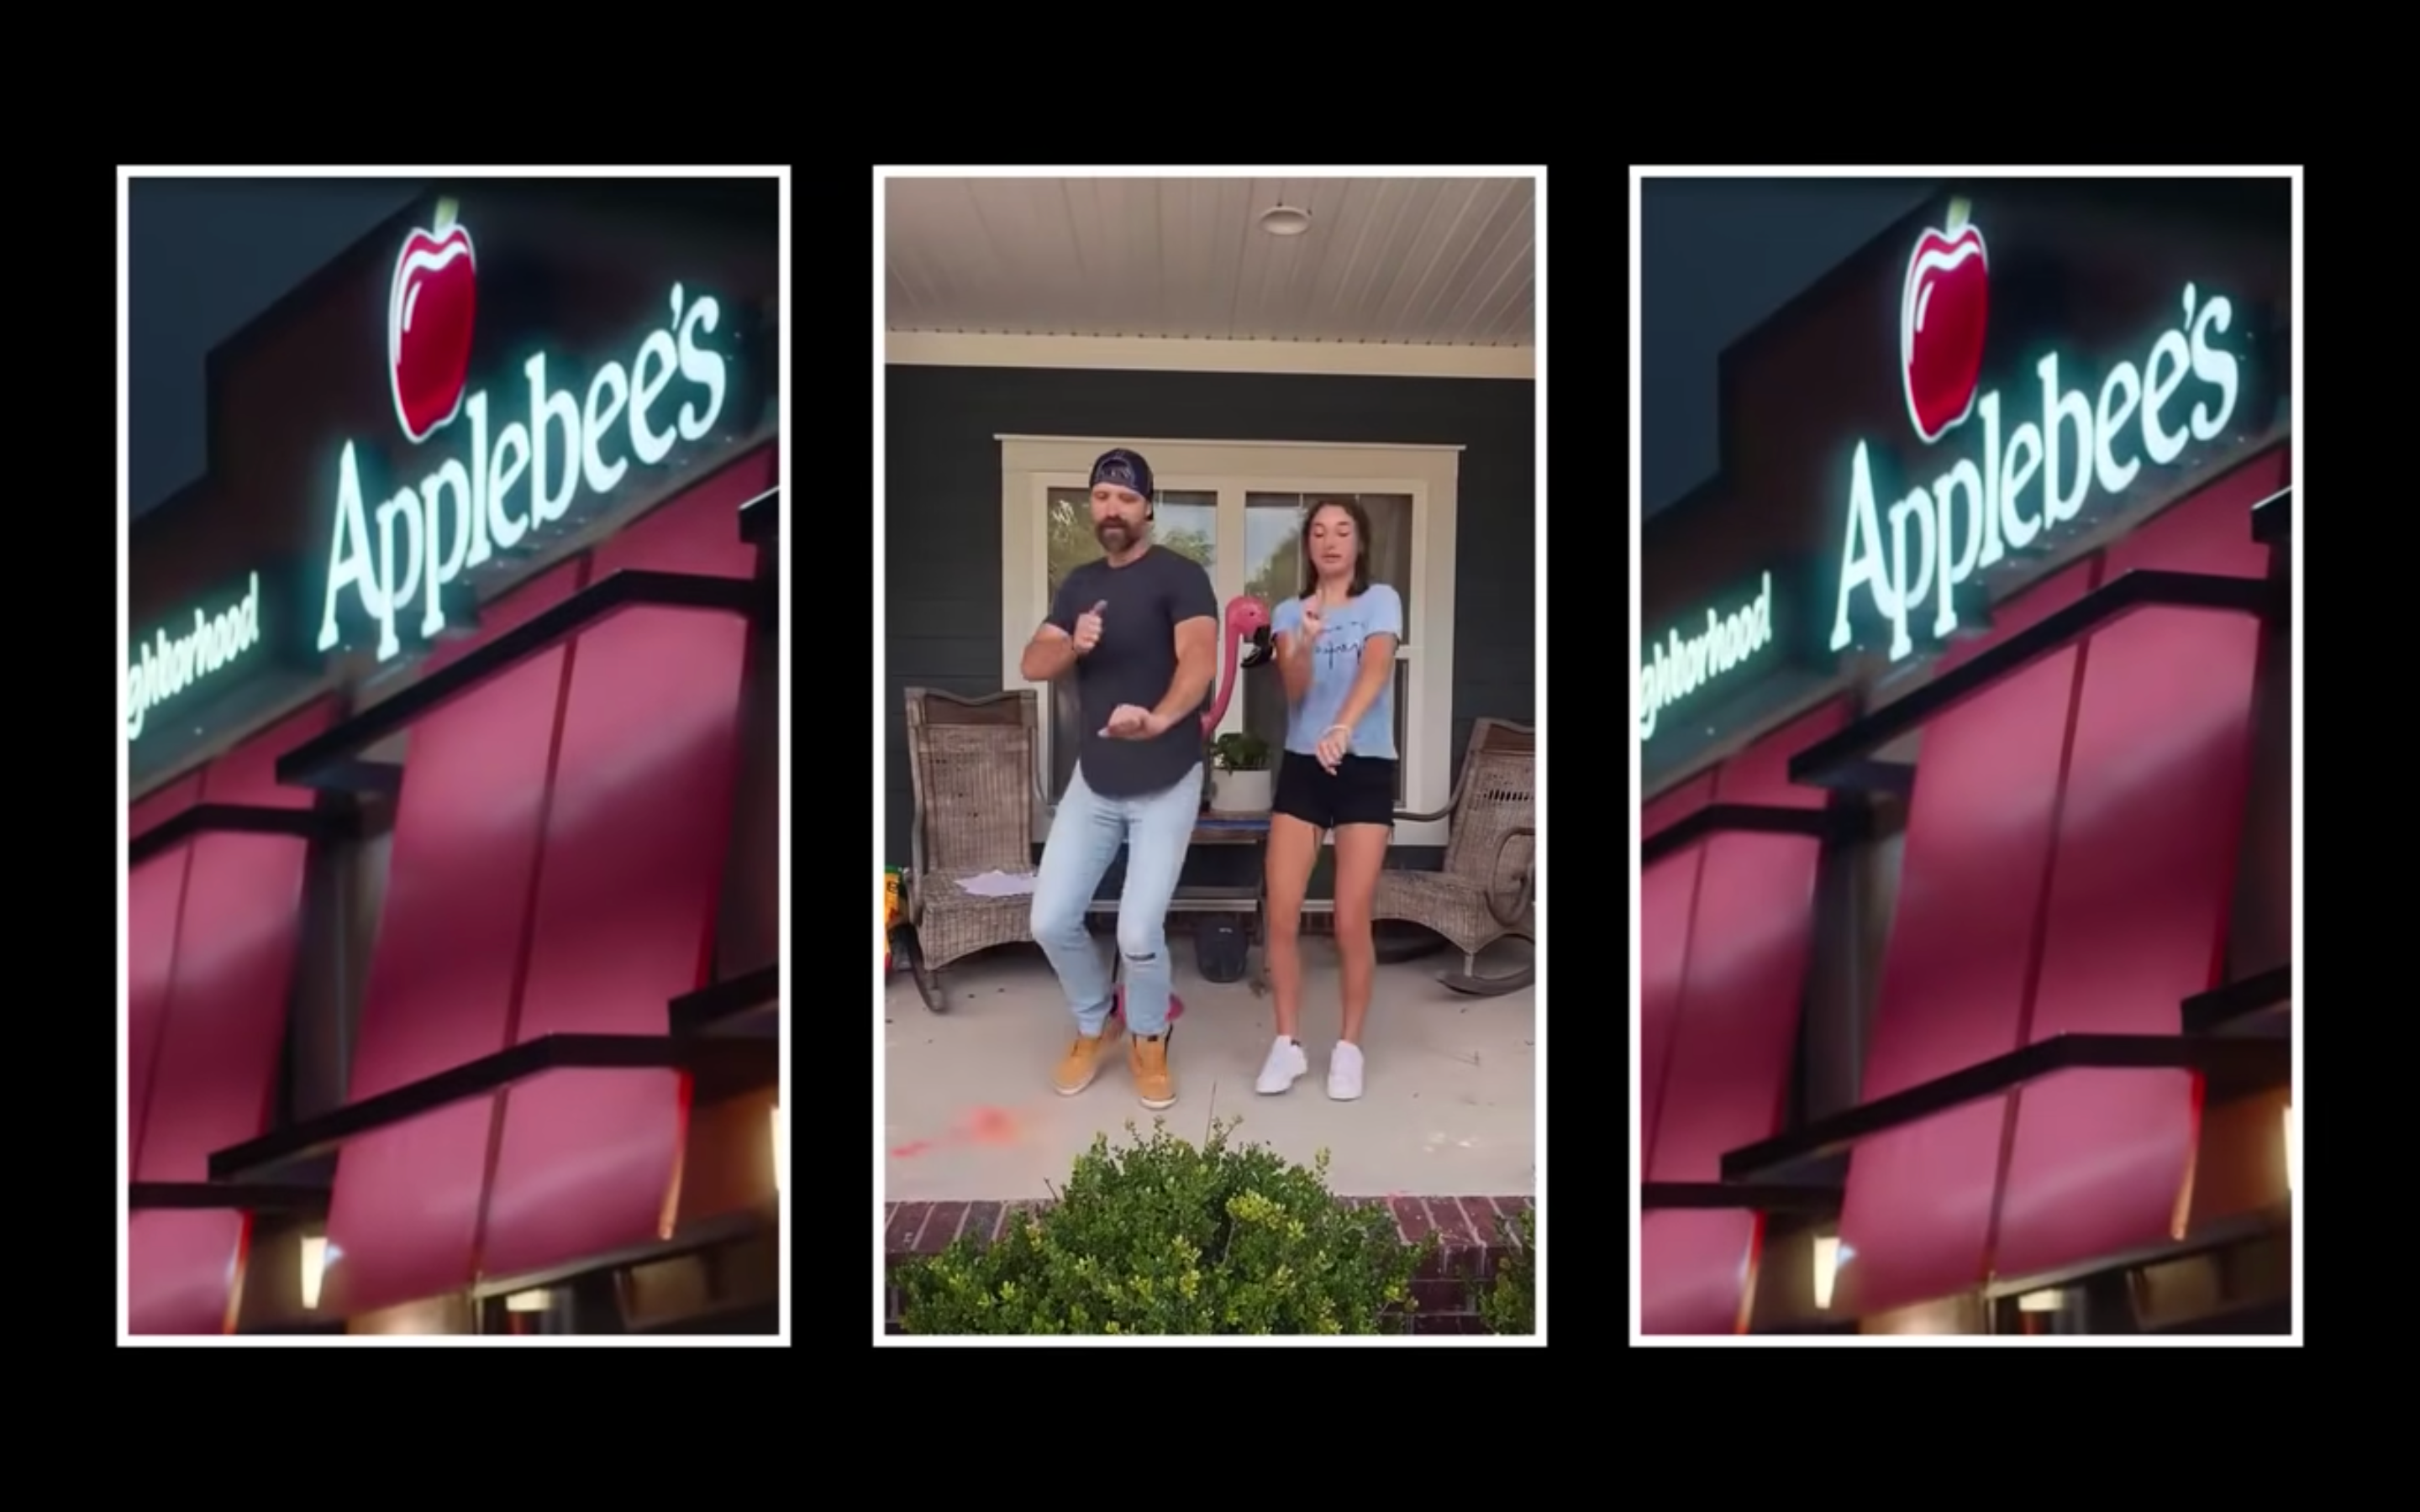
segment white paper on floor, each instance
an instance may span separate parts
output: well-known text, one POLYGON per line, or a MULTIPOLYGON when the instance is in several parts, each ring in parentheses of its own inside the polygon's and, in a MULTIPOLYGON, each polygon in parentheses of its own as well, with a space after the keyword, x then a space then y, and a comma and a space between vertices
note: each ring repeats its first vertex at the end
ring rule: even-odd
POLYGON ((959 879, 959 886, 970 894, 981 897, 1004 897, 1032 894, 1035 889, 1037 878, 1033 873, 1009 873, 995 870, 972 877, 959 879))

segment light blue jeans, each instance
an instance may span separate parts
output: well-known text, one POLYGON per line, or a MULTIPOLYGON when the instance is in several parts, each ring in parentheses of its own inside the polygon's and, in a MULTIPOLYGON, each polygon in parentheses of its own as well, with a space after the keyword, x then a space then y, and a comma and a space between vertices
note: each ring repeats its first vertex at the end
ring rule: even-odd
POLYGON ((1136 1035, 1152 1036, 1165 1032, 1172 981, 1164 924, 1200 810, 1202 782, 1199 764, 1179 783, 1160 792, 1128 798, 1107 798, 1091 791, 1079 767, 1073 773, 1046 842, 1032 900, 1032 931, 1056 973, 1082 1035, 1098 1036, 1114 1005, 1110 974, 1086 930, 1086 916, 1095 891, 1122 844, 1129 852, 1116 923, 1116 941, 1125 967, 1126 1029, 1136 1035))

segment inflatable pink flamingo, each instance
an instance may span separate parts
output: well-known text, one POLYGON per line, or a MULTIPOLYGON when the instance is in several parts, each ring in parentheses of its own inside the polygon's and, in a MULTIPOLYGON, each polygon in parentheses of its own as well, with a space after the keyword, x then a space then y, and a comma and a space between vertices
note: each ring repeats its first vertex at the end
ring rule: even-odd
POLYGON ((1225 606, 1221 668, 1212 705, 1202 717, 1202 736, 1210 738, 1226 711, 1237 685, 1241 669, 1261 666, 1271 653, 1271 615, 1266 606, 1257 598, 1239 595, 1225 606), (1251 650, 1243 650, 1249 641, 1251 650))
MULTIPOLYGON (((1267 606, 1258 599, 1245 594, 1227 603, 1223 618, 1221 667, 1212 705, 1202 717, 1202 734, 1208 740, 1223 717, 1240 679, 1240 671, 1264 664, 1272 653, 1271 618, 1267 606)), ((1167 1020, 1173 1024, 1185 1011, 1181 998, 1171 993, 1167 1020)), ((1119 983, 1113 1013, 1123 1015, 1125 987, 1119 983)))

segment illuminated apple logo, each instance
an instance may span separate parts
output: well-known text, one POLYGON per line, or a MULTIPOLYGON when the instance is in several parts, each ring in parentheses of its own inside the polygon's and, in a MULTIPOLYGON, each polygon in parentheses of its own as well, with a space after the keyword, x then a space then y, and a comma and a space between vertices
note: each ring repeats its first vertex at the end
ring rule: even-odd
POLYGON ((1912 423, 1921 440, 1930 444, 1966 420, 1975 401, 1988 322, 1989 293, 1988 256, 1981 231, 1966 222, 1964 200, 1952 201, 1946 227, 1924 230, 1912 252, 1903 286, 1901 318, 1901 370, 1904 393, 1912 423))
POLYGON ((476 307, 475 253, 469 231, 453 220, 453 201, 440 201, 433 228, 411 230, 397 257, 391 286, 389 319, 389 372, 397 418, 406 436, 415 444, 451 422, 458 412, 465 390, 476 307))

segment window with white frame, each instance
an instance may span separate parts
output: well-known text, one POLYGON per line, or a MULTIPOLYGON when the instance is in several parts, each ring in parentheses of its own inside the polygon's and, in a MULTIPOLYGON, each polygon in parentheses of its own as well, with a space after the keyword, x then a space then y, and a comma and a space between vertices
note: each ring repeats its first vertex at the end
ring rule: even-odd
MULTIPOLYGON (((1405 608, 1405 632, 1397 650, 1395 709, 1400 807, 1414 811, 1442 809, 1449 795, 1451 757, 1452 550, 1459 447, 1158 440, 1112 438, 1002 437, 1002 686, 1023 687, 1018 659, 1067 570, 1101 555, 1090 523, 1088 476, 1093 457, 1112 445, 1133 446, 1151 460, 1158 486, 1152 539, 1204 565, 1221 604, 1247 594, 1274 605, 1302 591, 1298 537, 1304 510, 1321 499, 1357 498, 1371 519, 1371 580, 1394 586, 1405 608)), ((1222 717, 1218 732, 1249 731, 1282 748, 1286 704, 1275 672, 1248 672, 1222 717)), ((1078 734, 1073 688, 1063 680, 1046 693, 1042 786, 1050 803, 1063 792, 1076 758, 1078 734)), ((1444 825, 1399 825, 1397 843, 1443 844, 1444 825)), ((1221 679, 1234 675, 1234 649, 1222 647, 1221 679)))

